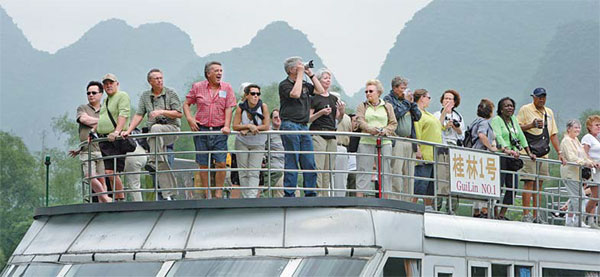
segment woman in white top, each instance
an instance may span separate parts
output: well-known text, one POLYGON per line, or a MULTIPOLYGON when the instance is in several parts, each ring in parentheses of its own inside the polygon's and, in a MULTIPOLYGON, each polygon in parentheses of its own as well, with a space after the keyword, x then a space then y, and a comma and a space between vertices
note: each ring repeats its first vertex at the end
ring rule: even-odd
MULTIPOLYGON (((449 89, 444 92, 440 98, 440 102, 442 105, 442 109, 434 113, 433 116, 439 119, 442 126, 442 141, 444 144, 456 146, 462 146, 462 142, 464 138, 465 125, 462 116, 456 109, 460 104, 460 95, 456 90, 449 89)), ((437 173, 440 179, 446 182, 439 182, 437 188, 437 195, 442 196, 437 203, 437 208, 439 212, 443 205, 444 199, 446 199, 445 207, 448 212, 449 210, 449 199, 447 198, 450 193, 449 173, 450 171, 448 165, 437 165, 437 173)), ((447 151, 440 151, 438 157, 438 161, 445 164, 449 164, 449 156, 447 151)), ((456 211, 458 208, 459 200, 456 195, 452 200, 452 211, 456 211)))
MULTIPOLYGON (((589 133, 585 135, 582 139, 581 143, 583 144, 585 151, 595 163, 600 163, 600 115, 592 115, 587 118, 586 122, 586 126, 589 133)), ((586 213, 592 213, 598 202, 597 200, 592 200, 598 198, 598 183, 600 183, 600 170, 596 168, 596 172, 592 176, 592 181, 597 184, 588 184, 591 191, 591 200, 587 202, 586 209, 586 213)), ((594 226, 594 219, 591 215, 587 220, 588 225, 594 226)))
POLYGON ((447 90, 441 95, 440 102, 443 108, 432 115, 440 120, 443 129, 442 136, 442 140, 444 144, 455 145, 461 146, 462 141, 464 138, 464 128, 465 128, 462 116, 456 109, 460 104, 460 94, 454 90, 447 90))
MULTIPOLYGON (((270 126, 269 111, 267 105, 260 100, 260 87, 255 84, 250 84, 244 88, 244 101, 238 105, 234 116, 233 127, 233 131, 240 131, 236 137, 235 146, 236 150, 245 151, 247 152, 236 154, 237 161, 239 169, 257 168, 251 171, 243 170, 239 171, 240 185, 246 187, 258 188, 259 182, 259 172, 264 154, 265 144, 267 139, 266 135, 259 134, 259 131, 268 131, 270 126)), ((258 198, 258 189, 244 189, 242 192, 242 198, 258 198)))

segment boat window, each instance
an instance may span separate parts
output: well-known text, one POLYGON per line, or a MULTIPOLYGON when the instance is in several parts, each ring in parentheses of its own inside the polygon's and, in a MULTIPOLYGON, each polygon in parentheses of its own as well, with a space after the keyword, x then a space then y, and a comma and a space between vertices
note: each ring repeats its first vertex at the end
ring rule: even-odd
POLYGON ((415 259, 395 258, 391 257, 387 259, 387 260, 384 266, 383 272, 383 276, 404 276, 408 277, 417 276, 421 276, 420 271, 420 260, 415 259))
POLYGON ((517 277, 531 277, 532 275, 532 267, 530 266, 525 266, 515 265, 514 268, 514 276, 517 277))
POLYGON ((21 275, 26 268, 27 266, 27 264, 23 264, 25 265, 16 265, 9 269, 5 269, 2 276, 4 277, 21 276, 21 275))
POLYGON ((472 266, 471 269, 471 277, 487 277, 488 275, 488 267, 484 267, 472 266))
POLYGON ((155 276, 159 271, 161 269, 162 263, 158 262, 145 263, 137 262, 132 262, 130 263, 104 263, 82 264, 74 264, 70 269, 66 275, 67 277, 72 276, 155 276))
POLYGON ((25 270, 23 274, 24 275, 14 275, 17 276, 21 276, 25 277, 30 276, 56 276, 60 271, 64 265, 60 264, 43 263, 39 263, 37 264, 30 264, 25 270))
POLYGON ((555 277, 561 277, 566 276, 577 277, 598 276, 600 273, 600 271, 577 270, 571 269, 548 268, 547 268, 543 268, 542 271, 542 276, 555 277))
POLYGON ((453 277, 454 269, 453 267, 445 266, 435 266, 434 269, 434 276, 439 277, 453 277))
POLYGON ((271 258, 265 257, 263 258, 230 258, 210 259, 179 261, 174 264, 167 276, 279 276, 282 272, 290 259, 280 258, 271 258))
POLYGON ((335 257, 312 257, 308 258, 304 258, 293 276, 358 276, 362 271, 367 261, 366 259, 335 257))
POLYGON ((492 264, 491 268, 492 272, 492 276, 497 277, 509 277, 510 275, 510 269, 511 265, 503 264, 492 264))

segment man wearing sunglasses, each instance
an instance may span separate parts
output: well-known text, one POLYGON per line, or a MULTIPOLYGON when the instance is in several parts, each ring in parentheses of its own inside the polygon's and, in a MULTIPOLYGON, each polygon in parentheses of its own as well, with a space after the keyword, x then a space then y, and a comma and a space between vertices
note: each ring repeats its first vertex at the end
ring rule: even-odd
MULTIPOLYGON (((81 105, 77 108, 76 120, 79 125, 80 142, 87 142, 90 131, 97 125, 101 106, 101 101, 103 93, 103 85, 95 80, 88 83, 86 92, 88 103, 81 105)), ((97 159, 102 157, 98 143, 84 144, 77 150, 73 150, 69 151, 72 157, 79 156, 83 166, 84 175, 87 177, 104 174, 104 165, 102 160, 95 160, 88 164, 88 158, 97 159)), ((106 192, 107 189, 103 178, 94 178, 90 180, 94 193, 106 192)), ((104 194, 98 197, 98 202, 111 202, 112 200, 108 195, 104 194)))
MULTIPOLYGON (((287 78, 280 82, 279 87, 281 126, 281 130, 300 131, 307 131, 310 114, 310 96, 316 94, 321 95, 324 91, 321 84, 309 67, 304 65, 300 57, 290 57, 284 61, 284 68, 287 74, 287 78), (311 83, 304 81, 305 74, 311 83)), ((313 151, 313 145, 311 136, 306 134, 281 135, 285 151, 313 151)), ((315 165, 314 154, 311 153, 305 154, 290 153, 285 155, 285 169, 298 170, 298 162, 303 170, 315 170, 315 165)), ((297 172, 284 172, 284 186, 287 188, 295 188, 285 190, 285 197, 294 197, 295 189, 297 185, 297 172)), ((313 172, 303 172, 304 188, 316 188, 317 174, 313 172)), ((308 190, 304 191, 304 196, 316 196, 315 191, 308 190)))

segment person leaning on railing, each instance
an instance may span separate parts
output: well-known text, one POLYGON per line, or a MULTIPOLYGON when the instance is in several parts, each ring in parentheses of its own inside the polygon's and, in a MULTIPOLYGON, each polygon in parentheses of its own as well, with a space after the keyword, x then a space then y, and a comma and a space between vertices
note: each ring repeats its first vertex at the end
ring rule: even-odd
MULTIPOLYGON (((379 80, 373 79, 368 81, 367 80, 365 92, 367 101, 360 103, 357 107, 357 120, 359 127, 363 133, 368 133, 374 136, 393 136, 397 126, 397 122, 394 113, 392 105, 381 99, 383 91, 383 86, 379 80)), ((377 137, 361 137, 358 149, 358 153, 363 154, 377 154, 377 137)), ((358 173, 356 181, 357 197, 365 197, 364 190, 369 190, 370 176, 372 174, 365 173, 358 173)), ((371 171, 377 159, 369 156, 357 156, 358 171, 371 171)), ((381 152, 383 156, 390 156, 392 153, 392 142, 388 139, 381 139, 381 152)), ((383 178, 379 184, 382 188, 385 199, 389 196, 386 192, 391 192, 391 183, 383 178)), ((383 171, 389 173, 390 171, 390 160, 382 158, 383 167, 383 171)))
MULTIPOLYGON (((238 105, 234 115, 233 126, 233 130, 240 132, 236 135, 235 146, 236 150, 244 151, 244 153, 236 153, 237 162, 238 168, 244 169, 260 167, 264 155, 263 152, 267 140, 267 136, 263 134, 259 134, 260 131, 267 131, 270 127, 269 111, 266 103, 263 103, 260 97, 261 94, 259 85, 251 84, 244 88, 244 101, 238 105)), ((239 171, 240 185, 244 187, 258 188, 259 184, 259 170, 245 171, 246 170, 239 171)), ((258 189, 254 189, 248 190, 246 189, 241 192, 242 198, 258 198, 258 189)))
MULTIPOLYGON (((216 61, 212 61, 205 64, 204 71, 205 81, 194 83, 186 97, 183 107, 184 114, 192 131, 219 131, 222 133, 217 135, 202 135, 194 136, 194 143, 196 151, 213 151, 210 156, 210 161, 208 153, 202 153, 196 154, 196 161, 201 169, 208 169, 214 159, 216 168, 221 169, 226 169, 227 145, 227 141, 230 130, 230 126, 232 114, 232 109, 236 104, 236 99, 231 85, 222 81, 223 71, 221 63, 216 61), (195 104, 197 108, 196 116, 192 115, 190 106, 195 104)), ((226 171, 217 171, 215 174, 215 187, 223 187, 226 175, 226 171)), ((207 187, 209 182, 209 176, 208 171, 202 171, 199 173, 202 186, 207 187)), ((217 190, 213 193, 215 198, 222 198, 222 190, 217 190)))
MULTIPOLYGON (((494 104, 488 99, 481 99, 477 109, 477 118, 470 124, 468 129, 471 130, 472 138, 472 149, 487 150, 494 152, 498 150, 496 147, 496 137, 490 124, 490 120, 493 114, 494 104)), ((473 201, 473 216, 476 217, 488 218, 488 212, 484 201, 473 201)))
MULTIPOLYGON (((502 170, 517 172, 524 164, 515 160, 520 158, 520 150, 524 149, 529 157, 533 160, 537 157, 531 153, 526 139, 522 131, 514 114, 516 103, 511 97, 504 97, 498 103, 497 116, 492 119, 490 123, 496 136, 497 148, 503 153, 513 158, 501 157, 500 162, 502 170)), ((506 188, 502 204, 512 205, 514 200, 514 189, 518 184, 518 175, 507 173, 500 173, 500 184, 506 188)), ((497 219, 504 220, 508 220, 505 215, 507 210, 507 207, 502 207, 499 213, 495 212, 497 219)))
MULTIPOLYGON (((420 140, 436 143, 442 143, 442 126, 438 118, 434 116, 426 110, 429 106, 431 101, 431 97, 428 91, 424 89, 416 89, 413 95, 414 100, 417 104, 422 115, 419 121, 415 123, 416 138, 420 140)), ((415 167, 414 176, 416 177, 433 178, 434 154, 433 146, 429 145, 419 145, 417 151, 416 158, 427 162, 418 163, 415 167)), ((415 180, 414 185, 414 194, 432 196, 434 195, 434 182, 426 180, 415 180)), ((433 201, 431 198, 425 198, 424 201, 426 210, 430 211, 434 210, 432 205, 433 201)))
POLYGON ((585 166, 589 168, 600 168, 600 164, 596 163, 588 156, 578 138, 581 131, 581 123, 577 120, 569 120, 566 126, 567 130, 560 144, 560 148, 567 161, 578 164, 579 166, 569 165, 561 165, 561 177, 569 196, 568 214, 565 223, 568 226, 576 226, 579 221, 579 216, 573 213, 579 211, 579 210, 583 186, 580 182, 580 166, 585 166))
MULTIPOLYGON (((586 126, 589 133, 585 135, 582 139, 582 143, 586 152, 596 163, 600 163, 600 115, 592 115, 587 118, 586 122, 586 126)), ((593 213, 594 210, 597 210, 597 206, 598 201, 596 200, 599 196, 598 191, 598 184, 590 184, 589 187, 591 191, 591 198, 588 202, 585 209, 586 213, 593 213)), ((593 182, 598 183, 600 182, 600 169, 596 169, 592 176, 593 182)), ((593 225, 594 221, 594 216, 589 216, 586 222, 593 225)))

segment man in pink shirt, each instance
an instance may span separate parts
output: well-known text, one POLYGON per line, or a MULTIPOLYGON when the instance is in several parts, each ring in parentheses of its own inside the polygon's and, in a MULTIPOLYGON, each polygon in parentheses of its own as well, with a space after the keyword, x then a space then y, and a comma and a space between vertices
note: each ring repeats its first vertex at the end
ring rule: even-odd
MULTIPOLYGON (((230 84, 221 81, 223 71, 221 63, 213 61, 206 64, 204 70, 206 80, 199 82, 193 84, 186 98, 183 109, 186 118, 192 131, 220 131, 222 134, 212 135, 202 135, 193 137, 196 151, 216 151, 210 154, 210 158, 214 160, 216 168, 222 169, 226 168, 227 142, 228 135, 230 132, 230 125, 232 114, 232 109, 236 104, 236 99, 230 84), (195 117, 192 116, 190 106, 196 104, 197 110, 195 117)), ((201 169, 207 169, 210 163, 208 154, 196 154, 196 161, 201 169)), ((226 171, 218 171, 215 175, 215 187, 223 187, 226 171)), ((208 172, 204 171, 199 174, 203 186, 207 186, 208 182, 208 172)), ((215 198, 222 198, 222 190, 217 190, 214 194, 215 198)))

